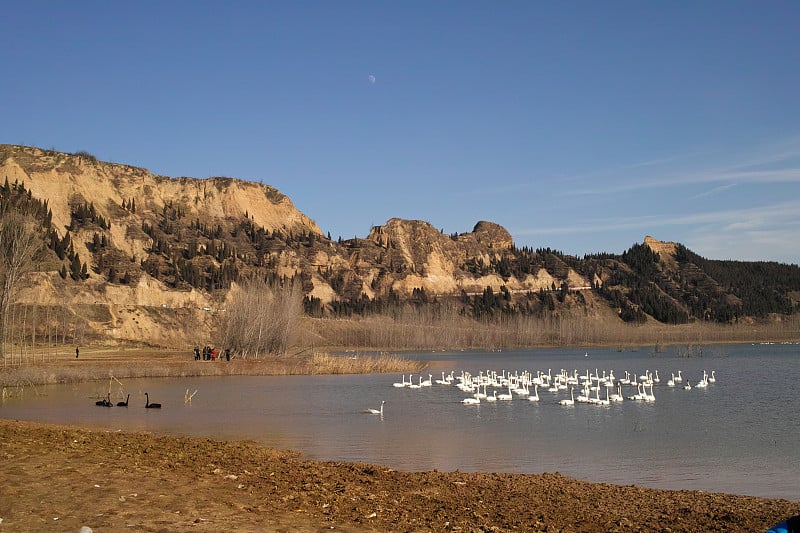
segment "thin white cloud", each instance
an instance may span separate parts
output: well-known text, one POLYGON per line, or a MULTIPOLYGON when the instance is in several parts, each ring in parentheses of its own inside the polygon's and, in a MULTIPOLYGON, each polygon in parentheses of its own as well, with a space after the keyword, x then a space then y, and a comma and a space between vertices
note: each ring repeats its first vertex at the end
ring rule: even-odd
POLYGON ((592 195, 628 192, 695 184, 723 182, 733 182, 753 184, 782 183, 800 183, 800 167, 774 170, 717 172, 713 171, 684 174, 678 173, 657 178, 643 179, 639 181, 612 185, 605 184, 601 187, 572 190, 565 191, 565 195, 592 195))
POLYGON ((368 79, 369 83, 371 84, 375 84, 376 82, 376 76, 373 74, 369 74, 368 79))
POLYGON ((800 200, 744 209, 725 210, 678 215, 657 215, 602 219, 590 219, 582 223, 554 227, 526 228, 515 230, 514 235, 545 235, 597 233, 630 229, 652 228, 680 226, 715 225, 719 231, 736 231, 746 227, 750 229, 780 226, 800 226, 800 200))
POLYGON ((740 162, 725 170, 734 170, 766 165, 797 159, 800 155, 800 136, 776 142, 772 145, 757 151, 758 153, 752 155, 746 160, 740 162))
POLYGON ((576 191, 569 183, 591 179, 607 183, 600 179, 606 177, 612 178, 617 175, 625 172, 638 169, 658 166, 700 155, 700 152, 692 154, 682 154, 635 162, 614 167, 585 173, 568 175, 529 175, 525 177, 525 181, 505 184, 494 184, 491 188, 481 187, 463 191, 457 194, 461 196, 482 196, 491 195, 496 196, 533 191, 540 192, 548 190, 559 196, 574 194, 591 194, 603 192, 608 192, 608 188, 595 191, 576 191))
MULTIPOLYGON (((682 171, 657 169, 675 163, 687 162, 693 159, 712 155, 711 150, 690 152, 635 162, 585 173, 570 175, 529 176, 525 181, 505 184, 496 183, 490 188, 483 187, 461 192, 461 196, 505 195, 530 191, 549 191, 554 196, 588 196, 614 194, 686 185, 724 183, 729 187, 739 184, 800 183, 800 136, 775 143, 733 164, 704 168, 688 168, 682 171), (755 168, 783 163, 783 168, 755 168), (590 184, 584 187, 569 184, 583 182, 590 184)), ((719 188, 712 193, 721 192, 726 189, 719 188)))
POLYGON ((754 261, 772 260, 785 263, 796 264, 800 263, 800 258, 797 254, 796 245, 800 228, 794 226, 767 230, 722 233, 711 231, 699 231, 691 233, 685 238, 684 244, 689 248, 708 258, 754 261))
MULTIPOLYGON (((741 183, 756 184, 779 183, 800 183, 800 138, 793 138, 778 143, 731 165, 724 165, 703 169, 692 169, 648 175, 636 175, 632 181, 613 183, 605 181, 599 186, 565 190, 564 195, 593 195, 618 193, 679 186, 690 184, 717 183, 741 183), (767 166, 771 168, 756 168, 767 166)), ((679 159, 675 156, 664 161, 679 159)), ((635 168, 640 165, 633 165, 629 168, 635 168)))
POLYGON ((726 191, 736 186, 735 182, 730 184, 720 185, 709 190, 695 195, 688 198, 688 200, 695 200, 715 195, 726 191))
POLYGON ((561 179, 568 180, 577 181, 588 178, 596 178, 604 176, 615 176, 628 171, 644 168, 662 166, 667 164, 690 159, 704 154, 700 151, 692 153, 685 153, 642 161, 635 162, 601 170, 564 177, 561 179))

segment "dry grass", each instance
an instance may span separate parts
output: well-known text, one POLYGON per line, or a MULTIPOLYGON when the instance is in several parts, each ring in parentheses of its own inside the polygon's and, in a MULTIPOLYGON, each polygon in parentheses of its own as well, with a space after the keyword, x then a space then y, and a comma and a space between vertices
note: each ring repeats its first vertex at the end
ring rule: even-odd
POLYGON ((757 321, 743 321, 737 325, 698 322, 682 325, 666 325, 651 321, 643 325, 626 324, 617 318, 584 316, 580 314, 575 316, 525 317, 512 317, 492 323, 480 322, 460 316, 431 317, 427 316, 390 318, 386 317, 374 317, 350 319, 307 319, 304 338, 300 341, 318 346, 337 347, 358 347, 362 349, 398 351, 407 350, 506 349, 545 346, 599 346, 690 345, 722 343, 799 341, 800 337, 800 317, 794 316, 757 321))
POLYGON ((349 354, 342 356, 318 353, 307 355, 253 359, 242 359, 207 361, 195 361, 189 351, 183 352, 147 349, 114 350, 87 347, 82 349, 79 360, 74 358, 74 352, 68 353, 68 349, 63 348, 34 362, 13 365, 7 364, 0 368, 0 386, 9 387, 107 380, 113 377, 119 379, 142 378, 243 375, 289 375, 415 372, 425 367, 423 362, 408 360, 396 355, 386 354, 353 356, 349 354))
POLYGON ((309 374, 350 374, 418 372, 426 367, 426 363, 419 361, 412 361, 393 354, 381 354, 374 356, 355 356, 349 355, 345 357, 322 353, 318 353, 313 355, 308 365, 309 374))

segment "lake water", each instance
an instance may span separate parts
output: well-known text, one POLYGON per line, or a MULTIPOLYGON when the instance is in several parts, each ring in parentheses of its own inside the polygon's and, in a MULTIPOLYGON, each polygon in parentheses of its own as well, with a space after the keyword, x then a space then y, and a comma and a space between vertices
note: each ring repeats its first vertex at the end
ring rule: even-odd
MULTIPOLYGON (((470 395, 449 384, 416 389, 392 387, 401 375, 242 377, 124 380, 126 391, 131 393, 130 408, 99 408, 93 402, 108 391, 108 382, 27 388, 23 396, 4 400, 0 408, 2 418, 75 424, 126 431, 138 430, 229 439, 252 439, 271 447, 299 450, 311 459, 357 461, 381 464, 400 470, 483 471, 532 473, 555 472, 584 480, 670 489, 694 489, 800 500, 798 477, 800 473, 800 345, 709 345, 693 357, 681 357, 675 348, 654 355, 651 348, 621 352, 608 349, 549 349, 495 353, 475 352, 413 354, 432 363, 423 378, 441 379, 441 373, 531 372, 606 373, 613 371, 616 378, 659 371, 660 382, 653 385, 654 402, 628 400, 607 406, 578 403, 570 407, 558 404, 570 393, 539 390, 539 403, 515 395, 513 400, 464 405, 460 400, 470 395), (678 369, 694 386, 706 370, 718 379, 704 388, 667 387, 666 382, 678 369), (164 406, 161 410, 144 409, 144 392, 164 406), (365 409, 378 407, 385 400, 383 416, 364 413, 365 409), (197 392, 189 405, 184 402, 186 391, 197 392)), ((624 397, 636 393, 635 387, 623 387, 624 397)), ((115 403, 120 390, 116 382, 112 388, 115 403)))

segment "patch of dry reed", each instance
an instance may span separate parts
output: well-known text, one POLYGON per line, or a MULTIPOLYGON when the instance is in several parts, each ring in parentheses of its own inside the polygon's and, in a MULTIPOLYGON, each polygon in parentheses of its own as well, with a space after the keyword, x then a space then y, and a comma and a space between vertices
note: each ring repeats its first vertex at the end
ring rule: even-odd
POLYGON ((394 354, 381 354, 374 356, 338 356, 322 353, 315 353, 308 364, 309 373, 316 374, 356 374, 379 373, 417 372, 426 367, 426 363, 422 361, 413 361, 394 354))
POLYGON ((413 350, 504 349, 547 346, 627 346, 729 343, 775 341, 797 341, 800 330, 800 317, 793 316, 757 321, 743 321, 738 324, 724 324, 701 322, 679 325, 666 325, 651 321, 643 325, 627 324, 618 319, 600 319, 582 316, 508 317, 492 322, 482 322, 455 315, 433 316, 374 317, 355 319, 309 319, 306 325, 306 339, 313 339, 315 344, 326 346, 332 349, 349 347, 390 351, 413 350))
POLYGON ((69 361, 9 366, 0 368, 0 387, 23 387, 33 385, 59 384, 107 380, 112 377, 119 379, 243 375, 288 375, 414 372, 424 368, 425 362, 408 360, 397 355, 385 354, 373 356, 359 356, 355 358, 316 353, 310 356, 280 357, 245 360, 237 359, 230 361, 207 361, 181 360, 180 356, 144 359, 136 356, 129 361, 105 361, 101 359, 77 362, 69 361))

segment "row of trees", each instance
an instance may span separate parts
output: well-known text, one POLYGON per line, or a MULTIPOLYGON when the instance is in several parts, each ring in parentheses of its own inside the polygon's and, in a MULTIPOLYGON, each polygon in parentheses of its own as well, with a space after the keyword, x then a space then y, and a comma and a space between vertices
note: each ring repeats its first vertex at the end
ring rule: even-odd
POLYGON ((23 285, 24 277, 34 269, 34 265, 40 260, 43 252, 41 229, 37 223, 29 217, 15 212, 5 212, 0 220, 0 358, 5 358, 6 341, 11 325, 11 307, 23 285))
MULTIPOLYGON (((30 273, 41 268, 42 263, 62 261, 59 271, 62 278, 80 281, 88 277, 87 266, 75 251, 68 227, 63 237, 59 237, 52 223, 52 214, 47 202, 35 198, 25 184, 15 181, 12 185, 7 178, 0 188, 0 359, 5 357, 7 340, 13 325, 12 308, 30 273)), ((76 205, 71 212, 71 227, 93 224, 103 229, 110 229, 110 223, 97 213, 91 203, 84 203, 76 205)))
POLYGON ((257 358, 267 354, 284 354, 295 341, 303 314, 303 293, 301 285, 297 279, 274 283, 262 277, 251 277, 242 281, 229 300, 225 313, 221 315, 220 322, 216 336, 218 344, 229 348, 240 356, 257 358))
POLYGON ((557 303, 566 304, 568 298, 580 305, 587 304, 580 291, 571 291, 565 282, 559 287, 553 285, 551 290, 531 291, 514 297, 507 287, 502 285, 496 293, 491 287, 487 287, 479 294, 470 295, 463 291, 459 296, 440 297, 429 294, 422 288, 414 288, 410 296, 403 298, 390 289, 386 296, 371 298, 363 293, 353 297, 336 299, 325 306, 317 297, 305 296, 303 300, 304 313, 308 316, 318 318, 329 316, 336 317, 381 316, 396 318, 402 315, 410 308, 420 309, 425 308, 430 310, 434 315, 444 309, 457 309, 460 316, 482 322, 496 322, 510 316, 528 316, 541 317, 552 314, 557 310, 557 303))
POLYGON ((10 184, 7 178, 0 190, 0 358, 5 358, 6 342, 11 326, 11 308, 23 286, 26 277, 45 256, 45 242, 53 242, 49 238, 52 234, 52 214, 46 203, 34 198, 25 185, 17 182, 10 184))

